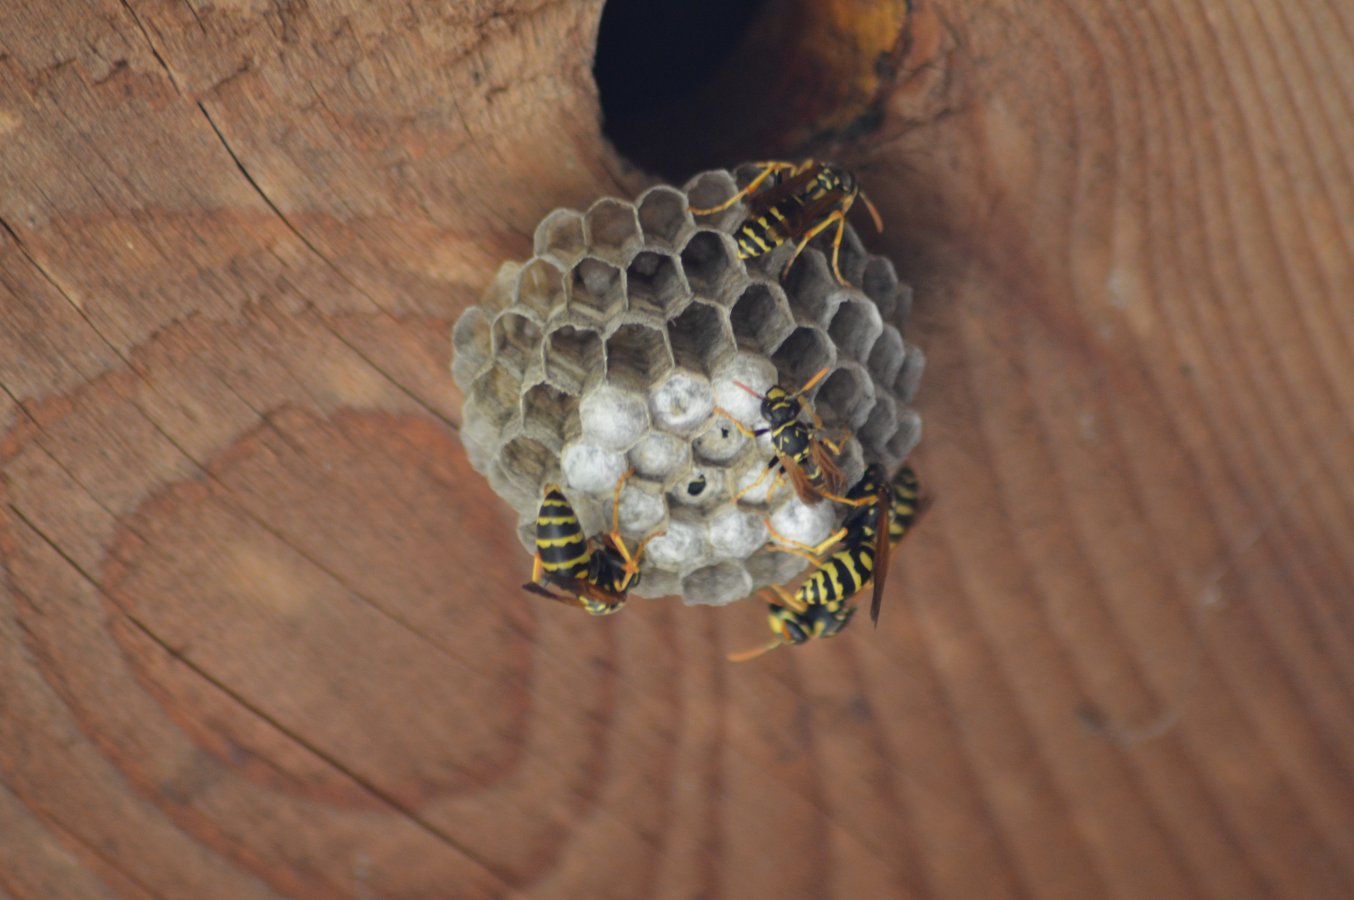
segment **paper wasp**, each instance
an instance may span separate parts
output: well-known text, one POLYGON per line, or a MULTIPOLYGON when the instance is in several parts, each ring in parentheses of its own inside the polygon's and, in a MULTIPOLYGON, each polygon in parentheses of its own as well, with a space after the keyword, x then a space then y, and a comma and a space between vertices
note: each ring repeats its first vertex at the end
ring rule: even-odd
POLYGON ((919 499, 918 482, 912 468, 904 466, 890 483, 879 464, 872 464, 846 497, 857 505, 840 529, 814 548, 785 539, 767 522, 768 529, 780 543, 775 549, 800 555, 817 566, 792 595, 784 586, 772 586, 769 620, 775 639, 768 645, 729 655, 731 661, 746 661, 781 646, 801 644, 811 639, 835 636, 846 626, 855 612, 854 600, 872 580, 871 619, 877 624, 888 567, 894 548, 909 532, 927 504, 919 499), (822 554, 840 541, 842 548, 823 559, 822 554))
POLYGON ((780 274, 782 281, 808 242, 835 223, 837 227, 832 246, 832 268, 836 280, 843 285, 848 283, 840 271, 839 256, 846 215, 858 197, 864 202, 877 229, 882 232, 883 226, 877 210, 860 188, 853 175, 842 167, 809 159, 797 164, 784 161, 759 161, 760 172, 747 186, 719 205, 703 209, 691 208, 694 215, 707 215, 725 210, 744 197, 749 197, 749 214, 734 232, 739 259, 748 260, 764 255, 788 240, 797 240, 796 248, 780 274), (770 186, 755 194, 768 179, 773 179, 770 186))
POLYGON ((811 405, 799 399, 831 370, 824 367, 796 391, 790 394, 778 386, 772 386, 764 396, 741 382, 733 382, 736 386, 762 399, 760 413, 769 425, 766 429, 749 429, 721 407, 716 407, 714 412, 725 417, 744 435, 753 439, 769 431, 775 455, 758 478, 734 495, 737 500, 761 484, 770 472, 779 466, 781 471, 768 494, 769 499, 788 475, 800 499, 807 504, 815 504, 825 497, 844 502, 837 494, 844 487, 844 476, 831 456, 841 454, 841 443, 821 436, 825 426, 811 405), (812 427, 799 419, 800 412, 806 409, 813 421, 812 427))
POLYGON ((638 585, 640 580, 639 564, 645 545, 664 532, 651 534, 638 543, 632 555, 619 532, 619 500, 623 483, 634 474, 631 468, 619 478, 614 489, 610 530, 592 541, 585 539, 580 522, 558 485, 547 483, 536 523, 536 549, 533 559, 532 580, 523 586, 528 591, 568 605, 580 606, 591 615, 609 615, 619 611, 625 603, 629 589, 638 585), (546 582, 568 590, 568 595, 557 594, 543 587, 546 582))

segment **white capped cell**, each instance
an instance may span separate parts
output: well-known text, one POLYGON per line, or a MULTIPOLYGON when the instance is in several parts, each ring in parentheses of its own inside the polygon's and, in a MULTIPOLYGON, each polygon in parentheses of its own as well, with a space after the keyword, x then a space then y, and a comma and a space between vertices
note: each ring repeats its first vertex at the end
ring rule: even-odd
POLYGON ((707 522, 707 534, 709 543, 716 556, 737 559, 745 559, 768 541, 768 534, 761 516, 751 511, 727 505, 714 514, 707 522))
POLYGON ((637 535, 640 539, 660 526, 667 515, 667 508, 662 494, 643 490, 632 480, 623 487, 620 499, 619 510, 620 531, 627 535, 637 535))
MULTIPOLYGON (((733 494, 740 497, 741 503, 765 505, 770 497, 770 491, 777 478, 778 474, 774 467, 770 467, 764 462, 743 469, 734 475, 733 494), (768 468, 773 468, 768 473, 768 468)), ((786 478, 787 483, 780 490, 794 490, 786 478)))
POLYGON ((654 424, 684 436, 709 420, 714 406, 713 392, 710 383, 702 376, 683 369, 676 369, 649 395, 654 424))
POLYGON ((708 556, 701 525, 685 519, 670 518, 664 535, 656 538, 649 544, 645 552, 645 561, 657 567, 673 571, 682 571, 697 565, 708 556))
POLYGON ((771 525, 785 539, 811 546, 819 545, 838 526, 839 506, 827 501, 807 506, 793 493, 789 500, 776 509, 770 517, 771 525))
POLYGON ((727 464, 737 457, 749 440, 725 418, 717 417, 712 426, 695 439, 692 446, 700 459, 715 464, 727 464))
POLYGON ((616 481, 628 470, 625 455, 617 451, 607 450, 582 441, 574 441, 565 445, 561 454, 560 464, 566 486, 578 490, 593 493, 601 493, 613 491, 616 481))
POLYGON ((718 366, 713 374, 715 404, 733 414, 741 422, 752 427, 761 422, 761 398, 777 381, 778 376, 774 364, 766 357, 744 352, 739 352, 729 357, 718 366), (739 384, 751 388, 754 394, 744 389, 739 384))
POLYGON ((580 422, 584 438, 596 446, 611 450, 621 451, 630 448, 648 431, 649 425, 648 409, 642 395, 614 385, 602 384, 584 397, 579 407, 580 422))
POLYGON ((629 452, 628 457, 637 474, 643 477, 663 482, 690 465, 690 446, 684 441, 667 433, 654 431, 641 438, 629 452))
POLYGON ((689 605, 701 605, 724 606, 748 595, 753 588, 752 579, 744 567, 727 562, 723 562, 695 571, 682 580, 682 586, 685 602, 689 605))

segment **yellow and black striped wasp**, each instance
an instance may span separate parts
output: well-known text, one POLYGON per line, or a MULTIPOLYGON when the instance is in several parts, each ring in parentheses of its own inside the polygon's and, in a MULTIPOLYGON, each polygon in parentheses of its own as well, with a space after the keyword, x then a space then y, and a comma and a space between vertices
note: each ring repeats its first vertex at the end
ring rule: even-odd
POLYGON ((911 467, 904 466, 890 483, 882 467, 873 463, 845 497, 856 505, 840 529, 814 548, 783 538, 768 522, 768 528, 780 543, 775 549, 799 555, 815 564, 815 568, 792 595, 784 586, 772 586, 773 599, 769 604, 769 623, 775 637, 770 644, 729 655, 731 662, 751 659, 784 645, 799 645, 811 639, 832 637, 845 628, 856 611, 855 599, 872 580, 871 619, 877 624, 889 562, 896 546, 909 532, 928 504, 919 498, 919 483, 911 467), (843 547, 825 558, 823 553, 840 541, 843 547))
POLYGON ((744 197, 749 197, 749 214, 733 233, 741 260, 753 259, 770 252, 789 239, 797 241, 796 249, 780 274, 782 281, 808 242, 835 223, 837 227, 832 246, 832 269, 837 281, 844 285, 848 283, 840 271, 839 256, 846 215, 858 197, 864 202, 877 229, 882 233, 883 225, 877 210, 860 188, 852 173, 832 163, 821 163, 809 159, 797 164, 784 161, 757 162, 760 171, 747 186, 716 207, 690 209, 694 215, 708 215, 723 211, 744 197), (770 179, 773 184, 757 192, 770 179))
POLYGON ((761 399, 760 411, 769 427, 754 430, 743 425, 727 410, 717 406, 713 412, 728 419, 742 434, 753 439, 769 431, 775 455, 758 478, 735 494, 735 501, 756 488, 778 466, 781 471, 767 496, 768 500, 788 475, 800 499, 807 504, 816 504, 825 497, 843 502, 838 494, 844 486, 844 476, 832 457, 840 454, 845 437, 835 442, 823 436, 824 426, 813 407, 799 398, 827 375, 830 369, 824 368, 792 394, 777 386, 772 386, 764 396, 742 382, 733 382, 736 386, 761 399), (813 421, 811 426, 800 419, 800 413, 806 409, 813 421))
POLYGON ((645 545, 665 532, 657 532, 643 539, 631 554, 619 531, 619 500, 623 483, 634 474, 632 468, 618 479, 613 495, 611 530, 590 541, 585 538, 579 520, 558 485, 547 483, 536 523, 536 549, 533 559, 532 580, 523 586, 528 591, 564 604, 580 606, 591 615, 609 615, 619 611, 625 604, 629 590, 640 583, 639 564, 645 545), (552 584, 568 591, 566 596, 547 590, 542 584, 552 584))

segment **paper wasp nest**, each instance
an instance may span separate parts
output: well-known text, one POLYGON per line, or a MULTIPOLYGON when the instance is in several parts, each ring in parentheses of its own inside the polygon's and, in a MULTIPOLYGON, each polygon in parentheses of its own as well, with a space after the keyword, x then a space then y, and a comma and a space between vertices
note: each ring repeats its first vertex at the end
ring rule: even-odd
MULTIPOLYGON (((729 234, 746 214, 745 202, 697 222, 687 208, 715 206, 738 190, 733 175, 721 170, 698 175, 682 191, 665 185, 648 189, 634 203, 612 198, 599 199, 586 213, 556 209, 537 226, 530 260, 503 264, 480 305, 466 310, 454 327, 452 373, 466 396, 461 436, 471 462, 518 514, 525 580, 544 483, 560 483, 590 537, 608 529, 611 491, 627 467, 636 470, 621 494, 620 528, 629 546, 656 530, 667 530, 645 550, 637 596, 682 595, 687 603, 726 604, 768 584, 790 581, 807 565, 801 558, 768 549, 767 517, 784 536, 813 545, 823 540, 843 519, 847 508, 828 501, 806 506, 787 482, 766 502, 771 477, 735 504, 732 496, 762 473, 773 456, 768 434, 751 441, 712 411, 720 405, 752 428, 764 428, 759 401, 734 382, 763 392, 775 383, 793 391, 826 366, 833 371, 806 396, 835 437, 848 428, 852 436, 839 460, 849 486, 872 460, 895 469, 920 438, 920 418, 909 406, 923 372, 923 355, 900 335, 912 298, 886 259, 868 255, 849 225, 841 246, 841 270, 853 287, 839 286, 823 253, 811 246, 800 255, 783 284, 777 279, 792 249, 788 242, 766 257, 743 263, 729 234)), ((755 173, 745 167, 739 185, 755 173)))

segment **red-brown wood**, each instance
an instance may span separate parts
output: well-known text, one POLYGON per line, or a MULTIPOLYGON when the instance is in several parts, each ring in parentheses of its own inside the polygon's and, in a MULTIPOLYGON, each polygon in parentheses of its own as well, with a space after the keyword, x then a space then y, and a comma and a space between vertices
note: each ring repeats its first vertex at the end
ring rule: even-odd
MULTIPOLYGON (((859 134, 803 98, 816 120, 774 126, 786 142, 823 127, 844 140, 824 149, 855 169, 888 225, 869 247, 892 256, 917 295, 908 337, 926 350, 925 439, 914 461, 937 502, 894 564, 880 627, 738 666, 723 654, 766 639, 758 604, 715 610, 644 601, 605 621, 532 600, 518 589, 528 570, 508 513, 468 465, 456 435, 460 398, 448 375, 449 327, 506 258, 524 258, 540 216, 645 184, 604 140, 590 67, 601 3, 52 2, 0 7, 0 893, 18 897, 804 896, 1338 898, 1354 891, 1354 311, 1353 14, 1339 2, 1261 4, 1166 0, 1123 6, 929 1, 906 23, 881 2, 899 28, 874 107, 880 127, 859 134)), ((758 124, 706 144, 760 157, 758 124)), ((815 70, 813 42, 788 46, 785 73, 815 70)))

